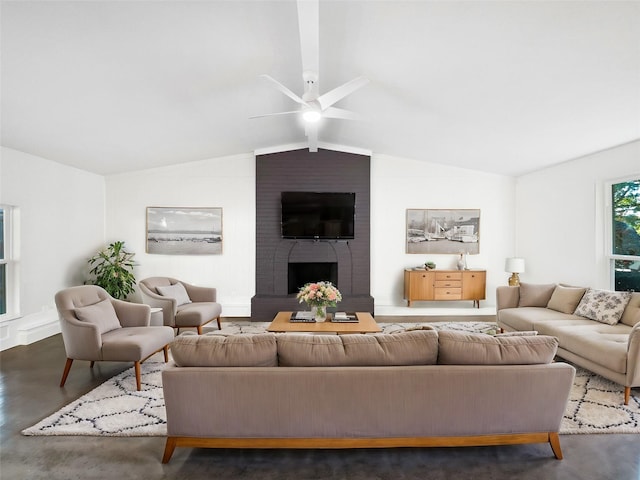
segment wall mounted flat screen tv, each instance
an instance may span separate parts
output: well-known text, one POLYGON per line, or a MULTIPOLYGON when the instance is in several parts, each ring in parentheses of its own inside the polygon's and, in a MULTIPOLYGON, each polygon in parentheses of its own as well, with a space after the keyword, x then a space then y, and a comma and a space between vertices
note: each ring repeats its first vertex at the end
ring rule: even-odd
POLYGON ((307 239, 354 239, 355 203, 355 193, 327 192, 281 192, 282 219, 282 238, 307 239))

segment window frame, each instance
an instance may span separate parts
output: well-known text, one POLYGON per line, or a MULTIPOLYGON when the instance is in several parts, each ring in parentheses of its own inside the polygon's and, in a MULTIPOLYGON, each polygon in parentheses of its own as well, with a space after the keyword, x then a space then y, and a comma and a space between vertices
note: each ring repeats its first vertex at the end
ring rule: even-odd
POLYGON ((640 182, 640 173, 638 173, 605 182, 604 186, 605 214, 604 244, 605 250, 605 257, 608 262, 609 285, 611 290, 615 290, 615 264, 616 260, 636 261, 640 261, 640 255, 631 255, 615 254, 614 250, 613 233, 614 229, 613 202, 613 186, 620 183, 631 182, 640 182))
POLYGON ((0 209, 4 210, 3 217, 3 231, 4 255, 0 257, 0 264, 5 265, 5 292, 6 312, 0 315, 0 323, 20 317, 19 307, 18 284, 18 277, 17 244, 16 240, 18 211, 17 207, 0 203, 0 209))

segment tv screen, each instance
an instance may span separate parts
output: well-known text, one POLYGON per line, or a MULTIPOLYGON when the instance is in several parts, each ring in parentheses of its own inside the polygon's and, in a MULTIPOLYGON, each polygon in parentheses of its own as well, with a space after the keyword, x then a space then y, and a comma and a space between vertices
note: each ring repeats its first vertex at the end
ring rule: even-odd
POLYGON ((315 239, 354 239, 355 203, 355 193, 323 192, 282 192, 281 196, 282 218, 282 238, 315 239))

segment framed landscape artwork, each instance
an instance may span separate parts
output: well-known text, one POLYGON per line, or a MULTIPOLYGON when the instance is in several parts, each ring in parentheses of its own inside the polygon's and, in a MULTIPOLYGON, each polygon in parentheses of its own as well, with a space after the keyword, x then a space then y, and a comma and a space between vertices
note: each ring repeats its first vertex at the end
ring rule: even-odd
POLYGON ((457 254, 462 253, 479 254, 479 243, 480 209, 407 209, 406 230, 406 253, 413 254, 457 254))
POLYGON ((157 207, 147 207, 146 216, 146 252, 152 254, 181 255, 215 255, 222 254, 222 208, 157 207))

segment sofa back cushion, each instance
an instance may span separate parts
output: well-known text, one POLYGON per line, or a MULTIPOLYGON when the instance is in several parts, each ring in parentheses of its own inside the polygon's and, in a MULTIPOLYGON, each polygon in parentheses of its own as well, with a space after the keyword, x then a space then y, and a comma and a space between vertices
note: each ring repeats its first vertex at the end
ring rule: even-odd
POLYGON ((558 338, 543 335, 521 336, 512 336, 496 337, 479 333, 470 333, 455 331, 441 330, 438 335, 439 348, 438 353, 438 363, 452 365, 517 365, 546 364, 552 362, 558 347, 558 338))
POLYGON ((587 288, 575 287, 570 287, 561 285, 557 285, 554 290, 548 303, 547 308, 567 314, 573 314, 587 288))
POLYGON ((369 335, 361 334, 339 335, 320 335, 286 334, 277 337, 279 366, 295 367, 322 366, 379 366, 402 365, 428 365, 435 364, 437 360, 438 344, 438 333, 434 330, 418 330, 392 334, 379 334, 369 335))
POLYGON ((620 323, 622 323, 632 327, 639 323, 640 323, 640 292, 634 292, 631 296, 621 318, 620 323))
POLYGON ((622 292, 592 289, 588 288, 575 310, 575 314, 602 323, 613 325, 617 324, 621 317, 631 297, 631 292, 622 292))
POLYGON ((233 335, 229 336, 210 334, 198 335, 193 332, 186 332, 175 338, 170 347, 174 362, 181 367, 268 367, 277 366, 277 347, 275 333, 233 335))
POLYGON ((518 307, 546 307, 555 289, 556 285, 554 284, 536 284, 522 283, 521 281, 519 288, 519 300, 518 307))

